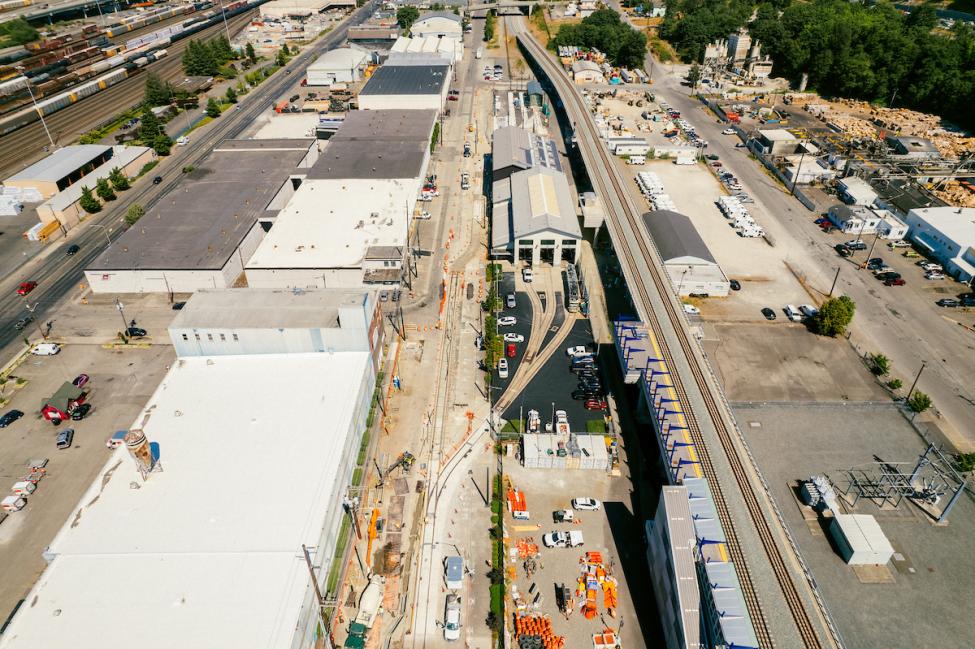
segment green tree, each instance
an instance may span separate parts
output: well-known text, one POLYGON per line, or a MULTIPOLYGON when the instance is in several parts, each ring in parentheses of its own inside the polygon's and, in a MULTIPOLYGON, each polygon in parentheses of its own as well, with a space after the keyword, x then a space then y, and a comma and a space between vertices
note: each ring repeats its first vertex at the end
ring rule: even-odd
POLYGON ((615 10, 603 8, 596 11, 577 24, 563 24, 551 42, 552 46, 575 45, 597 49, 605 53, 614 64, 625 67, 642 67, 646 52, 646 36, 635 30, 621 20, 619 15, 615 10))
POLYGON ((124 191, 130 188, 130 183, 128 178, 120 168, 114 167, 110 173, 109 180, 116 191, 124 191))
POLYGON ((151 145, 155 152, 160 156, 167 156, 171 153, 172 141, 166 133, 159 133, 153 140, 151 145))
POLYGON ((496 27, 496 19, 494 10, 490 10, 485 18, 483 41, 490 42, 494 38, 496 27))
POLYGON ((6 47, 25 44, 39 39, 39 32, 23 19, 24 18, 18 18, 0 24, 0 47, 6 47))
POLYGON ((413 23, 419 18, 420 14, 419 9, 413 6, 405 6, 398 9, 396 15, 397 22, 405 35, 410 29, 413 23))
POLYGON ((289 48, 286 42, 284 42, 281 47, 281 51, 283 52, 285 56, 289 56, 291 53, 289 48))
POLYGON ((253 63, 257 63, 257 56, 254 48, 252 43, 248 42, 245 47, 245 54, 248 59, 253 63))
POLYGON ((895 378, 888 381, 886 385, 892 390, 896 390, 900 389, 903 385, 902 379, 895 378))
POLYGON ((96 195, 104 201, 113 201, 117 198, 107 178, 101 178, 96 181, 96 195))
POLYGON ((124 218, 127 224, 132 225, 136 223, 145 213, 145 209, 138 203, 133 203, 128 209, 124 218))
POLYGON ((171 102, 173 94, 172 86, 168 82, 164 82, 158 75, 149 73, 146 78, 145 84, 144 103, 151 107, 167 105, 171 102))
POLYGON ((233 87, 228 87, 225 96, 228 102, 235 105, 238 101, 238 96, 236 92, 233 87))
POLYGON ((920 413, 925 411, 932 407, 933 403, 931 399, 927 394, 917 390, 915 390, 907 402, 912 411, 916 413, 920 413))
POLYGON ((432 133, 430 145, 430 150, 432 154, 435 150, 439 139, 440 133, 440 122, 435 122, 432 133))
POLYGON ((695 62, 689 70, 686 78, 692 89, 692 91, 695 90, 702 77, 701 69, 699 64, 695 62))
POLYGON ((885 376, 889 374, 891 365, 891 362, 889 358, 882 354, 876 353, 878 354, 870 354, 869 358, 871 365, 871 371, 876 375, 881 376, 885 376))
POLYGON ((206 115, 212 118, 218 118, 221 114, 221 110, 219 105, 215 99, 212 97, 207 101, 206 111, 206 115))
POLYGON ((831 298, 824 303, 817 314, 811 320, 811 324, 814 331, 820 335, 833 336, 843 334, 853 318, 855 311, 855 304, 852 299, 845 295, 835 298, 831 298))
POLYGON ((94 195, 91 189, 87 187, 82 187, 82 194, 79 203, 83 210, 90 214, 95 213, 101 210, 101 205, 94 195))
POLYGON ((187 45, 182 57, 182 63, 184 71, 187 75, 202 76, 211 76, 216 75, 222 62, 215 56, 215 52, 220 52, 219 48, 210 45, 197 40, 190 40, 187 45))
POLYGON ((276 56, 275 62, 278 67, 282 67, 286 65, 287 61, 283 50, 279 50, 276 56))
POLYGON ((159 120, 149 107, 145 106, 140 117, 140 125, 138 133, 140 140, 149 147, 151 144, 162 131, 162 126, 159 120))

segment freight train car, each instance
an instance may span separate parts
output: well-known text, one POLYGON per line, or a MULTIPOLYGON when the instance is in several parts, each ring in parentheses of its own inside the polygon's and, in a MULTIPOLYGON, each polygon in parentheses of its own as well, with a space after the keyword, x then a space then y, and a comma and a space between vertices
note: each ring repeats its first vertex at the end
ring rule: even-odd
POLYGON ((32 0, 4 0, 0 2, 0 13, 13 10, 27 6, 29 6, 33 3, 32 0))

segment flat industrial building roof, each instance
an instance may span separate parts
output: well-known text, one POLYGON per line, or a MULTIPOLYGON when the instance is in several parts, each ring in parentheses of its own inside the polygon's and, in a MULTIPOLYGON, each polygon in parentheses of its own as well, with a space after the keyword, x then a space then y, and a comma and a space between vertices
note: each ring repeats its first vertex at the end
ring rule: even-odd
POLYGON ((60 148, 38 162, 33 164, 7 179, 9 181, 23 181, 28 180, 54 182, 58 181, 84 166, 111 149, 113 147, 102 145, 74 145, 60 148))
POLYGON ((659 251, 664 262, 685 260, 689 258, 698 259, 712 264, 716 264, 714 257, 689 218, 682 214, 667 210, 658 210, 643 214, 644 224, 659 251))
POLYGON ((114 148, 113 155, 108 161, 91 171, 82 179, 58 193, 47 201, 47 205, 56 211, 63 211, 80 199, 84 188, 95 189, 99 179, 108 178, 115 168, 122 168, 130 164, 149 151, 149 147, 133 146, 118 146, 114 148))
POLYGON ((445 64, 432 66, 384 65, 377 69, 359 93, 360 95, 437 95, 441 94, 448 79, 449 66, 445 64))
POLYGON ((306 603, 313 595, 301 544, 315 548, 321 541, 323 528, 335 519, 344 486, 336 482, 346 471, 343 456, 361 404, 360 389, 371 361, 368 351, 180 358, 176 361, 132 427, 143 429, 162 466, 144 481, 124 445, 113 452, 47 550, 51 560, 0 639, 3 649, 51 647, 168 649, 201 642, 211 649, 290 649, 306 603))
POLYGON ((216 270, 222 268, 261 216, 272 216, 277 212, 266 209, 290 175, 298 171, 297 165, 307 156, 314 139, 291 139, 287 140, 242 140, 222 142, 203 163, 166 194, 132 227, 94 260, 87 270, 216 270))
POLYGON ((346 306, 360 307, 370 299, 370 292, 365 290, 240 288, 236 289, 205 289, 195 292, 170 325, 170 329, 215 328, 251 329, 280 328, 298 329, 305 328, 332 328, 340 326, 339 317, 339 307, 346 306))
POLYGON ((409 219, 417 194, 417 182, 410 180, 342 180, 307 180, 298 189, 246 265, 246 270, 300 268, 305 269, 354 268, 361 265, 368 249, 380 246, 405 246, 409 219))
POLYGON ((343 123, 337 132, 329 141, 329 146, 337 141, 351 140, 396 141, 415 141, 429 145, 436 118, 436 111, 428 109, 423 110, 411 109, 393 109, 389 110, 356 110, 347 112, 343 123))

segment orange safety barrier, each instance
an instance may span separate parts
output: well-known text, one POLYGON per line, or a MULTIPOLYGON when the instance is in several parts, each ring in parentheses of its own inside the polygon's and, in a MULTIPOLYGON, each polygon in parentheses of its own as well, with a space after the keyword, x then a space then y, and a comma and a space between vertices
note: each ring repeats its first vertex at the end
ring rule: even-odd
POLYGON ((522 636, 541 638, 543 649, 564 649, 565 645, 565 638, 554 633, 550 618, 533 615, 531 616, 516 616, 515 621, 515 635, 516 639, 522 636))

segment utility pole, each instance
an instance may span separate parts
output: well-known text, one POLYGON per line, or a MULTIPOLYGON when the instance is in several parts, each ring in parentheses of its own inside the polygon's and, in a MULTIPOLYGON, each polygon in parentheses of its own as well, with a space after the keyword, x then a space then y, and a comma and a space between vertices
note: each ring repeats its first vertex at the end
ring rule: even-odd
POLYGON ((840 267, 837 267, 833 282, 830 289, 828 297, 832 298, 834 292, 840 270, 840 267))
POLYGON ((123 305, 116 296, 115 303, 116 307, 120 314, 123 320, 123 327, 122 331, 124 335, 125 332, 126 334, 129 327, 128 322, 124 313, 123 305))
POLYGON ((924 370, 926 366, 926 361, 924 361, 921 366, 912 384, 908 394, 906 400, 910 399, 917 384, 921 375, 924 370))
MULTIPOLYGON (((41 122, 48 139, 50 143, 51 149, 55 149, 55 144, 47 125, 42 111, 37 110, 41 122)), ((33 105, 36 111, 37 109, 36 99, 33 94, 30 83, 28 81, 27 88, 33 105)))

